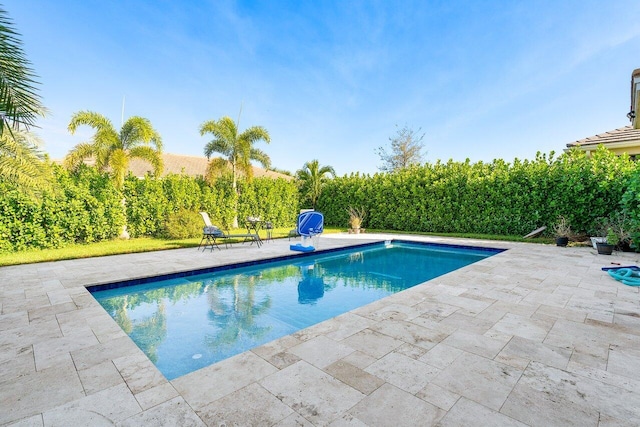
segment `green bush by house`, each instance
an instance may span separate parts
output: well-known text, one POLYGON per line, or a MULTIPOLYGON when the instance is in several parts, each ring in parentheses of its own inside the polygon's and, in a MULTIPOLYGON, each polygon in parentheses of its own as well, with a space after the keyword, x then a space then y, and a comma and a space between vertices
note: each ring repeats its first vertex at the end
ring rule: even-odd
POLYGON ((631 240, 637 251, 640 246, 640 167, 633 173, 622 199, 621 204, 623 213, 629 221, 631 240))

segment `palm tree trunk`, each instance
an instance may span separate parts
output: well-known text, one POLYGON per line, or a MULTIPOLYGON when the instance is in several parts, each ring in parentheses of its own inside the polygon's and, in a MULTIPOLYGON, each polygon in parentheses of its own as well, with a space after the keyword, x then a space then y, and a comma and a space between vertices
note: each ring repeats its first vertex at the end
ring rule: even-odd
POLYGON ((121 200, 121 203, 123 211, 125 222, 122 227, 121 232, 119 236, 120 239, 127 240, 131 237, 130 236, 127 230, 127 225, 126 204, 126 200, 124 196, 121 200))
POLYGON ((238 196, 237 185, 236 164, 236 160, 234 156, 232 164, 233 174, 233 181, 232 183, 233 191, 236 197, 234 199, 234 216, 232 228, 238 228, 238 196))

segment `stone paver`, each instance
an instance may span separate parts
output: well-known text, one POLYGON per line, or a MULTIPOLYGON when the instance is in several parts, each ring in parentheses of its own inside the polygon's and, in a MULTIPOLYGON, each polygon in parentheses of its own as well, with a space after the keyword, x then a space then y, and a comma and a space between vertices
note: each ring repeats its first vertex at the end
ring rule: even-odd
POLYGON ((303 361, 301 361, 265 378, 258 383, 284 403, 314 424, 325 425, 337 419, 365 397, 362 393, 313 366, 303 361))
POLYGON ((434 425, 445 415, 445 411, 405 391, 399 389, 389 384, 385 384, 360 402, 349 412, 365 425, 372 426, 414 426, 418 427, 434 425))
POLYGON ((640 255, 627 252, 601 257, 591 248, 559 248, 554 246, 410 236, 365 234, 321 236, 318 249, 343 247, 370 241, 404 238, 412 240, 505 248, 505 252, 218 363, 169 382, 90 295, 85 286, 292 254, 287 238, 261 246, 237 245, 215 252, 186 249, 75 260, 0 268, 0 425, 44 426, 49 425, 174 425, 363 426, 396 425, 595 426, 640 425, 640 289, 619 284, 599 269, 616 261, 624 265, 640 264, 640 255))

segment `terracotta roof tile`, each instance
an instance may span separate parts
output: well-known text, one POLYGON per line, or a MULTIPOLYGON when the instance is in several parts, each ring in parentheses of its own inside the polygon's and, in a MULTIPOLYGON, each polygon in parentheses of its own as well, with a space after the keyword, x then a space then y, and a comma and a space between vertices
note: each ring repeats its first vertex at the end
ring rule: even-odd
MULTIPOLYGON (((208 162, 206 157, 202 156, 183 155, 167 153, 162 153, 164 165, 163 176, 170 174, 184 174, 192 177, 205 175, 208 162)), ((132 158, 129 165, 129 170, 134 176, 143 177, 154 168, 147 162, 137 158, 132 158)), ((263 169, 252 165, 254 177, 268 177, 273 179, 282 178, 286 180, 294 180, 292 176, 273 171, 263 169)), ((84 163, 91 166, 95 164, 95 159, 85 159, 84 163)), ((53 160, 55 163, 62 164, 64 160, 53 160)))
POLYGON ((633 129, 632 126, 625 126, 625 127, 617 129, 593 136, 589 137, 570 143, 566 144, 568 148, 588 145, 595 146, 601 144, 605 145, 611 143, 618 143, 627 142, 640 144, 640 129, 633 129))

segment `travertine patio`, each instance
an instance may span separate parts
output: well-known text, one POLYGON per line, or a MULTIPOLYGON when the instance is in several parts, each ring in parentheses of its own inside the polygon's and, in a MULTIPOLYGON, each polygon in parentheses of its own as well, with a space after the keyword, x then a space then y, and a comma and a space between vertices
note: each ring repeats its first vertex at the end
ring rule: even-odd
MULTIPOLYGON (((612 263, 639 264, 639 254, 597 255, 591 248, 564 248, 542 245, 411 237, 405 238, 412 239, 510 248, 500 254, 209 367, 168 382, 85 289, 87 285, 290 254, 287 239, 267 243, 260 248, 246 244, 211 253, 189 249, 0 268, 0 423, 29 426, 132 425, 218 425, 448 426, 589 426, 640 425, 640 297, 637 288, 621 285, 599 269, 612 263)), ((389 238, 382 235, 328 235, 320 238, 320 249, 389 238)))

